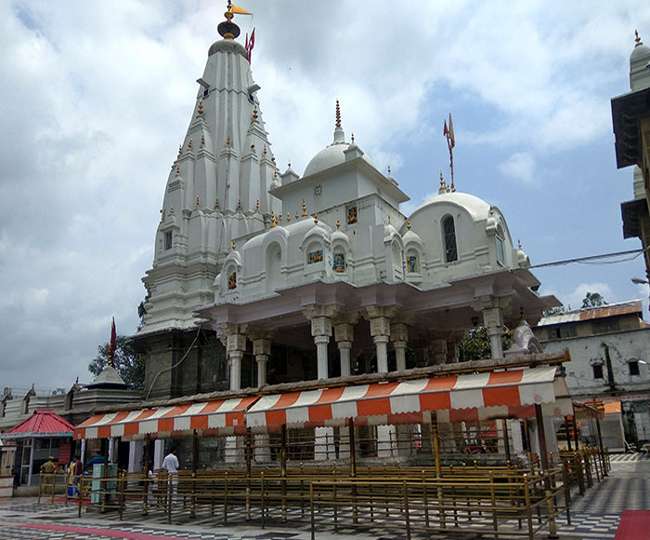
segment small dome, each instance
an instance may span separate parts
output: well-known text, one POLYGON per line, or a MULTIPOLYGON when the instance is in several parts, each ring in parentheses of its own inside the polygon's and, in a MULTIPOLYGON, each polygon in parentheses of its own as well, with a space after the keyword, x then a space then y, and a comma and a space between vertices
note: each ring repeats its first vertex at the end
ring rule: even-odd
POLYGON ((403 243, 405 246, 410 243, 413 243, 422 244, 422 241, 418 234, 410 229, 403 235, 402 240, 403 238, 403 243))
POLYGON ((343 163, 346 159, 344 152, 348 149, 349 145, 348 143, 335 143, 325 148, 316 154, 310 161, 306 167, 303 176, 309 176, 343 163))
POLYGON ((641 60, 646 59, 650 60, 650 47, 646 46, 642 44, 640 44, 634 48, 630 56, 630 62, 637 62, 641 60))
POLYGON ((413 212, 412 216, 426 208, 439 203, 446 202, 457 205, 465 209, 472 217, 475 221, 486 220, 489 216, 491 206, 485 201, 473 195, 460 192, 450 192, 436 195, 413 212))
POLYGON ((344 242, 344 243, 348 244, 350 243, 348 235, 339 229, 336 229, 331 235, 331 240, 333 244, 336 241, 344 242))

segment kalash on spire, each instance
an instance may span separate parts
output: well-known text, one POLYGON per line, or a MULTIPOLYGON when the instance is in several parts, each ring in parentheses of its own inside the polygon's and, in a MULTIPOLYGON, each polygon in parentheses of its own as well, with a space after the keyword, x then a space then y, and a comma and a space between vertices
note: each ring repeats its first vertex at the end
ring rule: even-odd
POLYGON ((224 20, 218 24, 217 30, 221 37, 209 47, 207 60, 194 101, 189 127, 180 142, 180 151, 171 166, 163 199, 160 222, 156 232, 155 253, 152 267, 143 279, 147 290, 146 310, 139 336, 169 328, 182 329, 194 328, 195 319, 191 312, 211 298, 213 280, 229 251, 232 239, 263 230, 273 211, 280 213, 281 205, 269 192, 276 167, 257 94, 260 88, 253 79, 250 60, 255 37, 247 35, 245 46, 238 41, 241 31, 235 20, 238 15, 251 15, 247 10, 228 2, 224 20))

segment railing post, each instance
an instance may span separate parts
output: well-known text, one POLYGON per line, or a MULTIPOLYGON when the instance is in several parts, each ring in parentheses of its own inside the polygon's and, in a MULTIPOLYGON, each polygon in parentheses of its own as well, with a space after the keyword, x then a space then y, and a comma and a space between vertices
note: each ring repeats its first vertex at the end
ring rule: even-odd
POLYGON ((557 534, 557 527, 555 517, 555 510, 553 502, 553 498, 549 489, 545 489, 544 493, 546 501, 549 525, 549 534, 547 538, 550 540, 556 540, 559 538, 557 534))
POLYGON ((569 462, 564 460, 563 465, 563 481, 565 500, 567 520, 567 524, 571 526, 571 516, 570 512, 571 500, 570 475, 569 466, 569 462))
POLYGON ((229 486, 228 481, 228 473, 226 472, 224 476, 224 510, 223 521, 224 525, 227 525, 228 521, 228 490, 229 486))
POLYGON ((82 514, 82 501, 83 485, 84 479, 83 475, 80 475, 79 480, 78 487, 79 485, 78 498, 78 517, 81 518, 82 514))
POLYGON ((314 493, 313 482, 310 482, 309 488, 310 502, 310 520, 311 540, 315 540, 315 527, 314 504, 314 493))
POLYGON ((523 474, 524 492, 524 500, 528 530, 528 534, 529 540, 534 540, 533 521, 533 514, 532 510, 530 494, 529 485, 529 478, 527 474, 523 474))
POLYGON ((265 527, 265 520, 266 516, 265 509, 265 481, 264 474, 263 470, 260 474, 261 492, 261 511, 262 525, 262 529, 266 528, 265 527))
POLYGON ((403 500, 405 516, 406 534, 406 539, 411 540, 411 531, 410 516, 409 501, 407 483, 403 481, 403 500))

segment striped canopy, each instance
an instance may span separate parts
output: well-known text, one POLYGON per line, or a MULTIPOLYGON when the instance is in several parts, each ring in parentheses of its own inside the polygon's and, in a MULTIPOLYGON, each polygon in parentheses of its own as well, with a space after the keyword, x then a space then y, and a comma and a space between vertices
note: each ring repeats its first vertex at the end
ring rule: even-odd
POLYGON ((353 418, 357 424, 392 424, 429 422, 434 411, 439 422, 474 421, 502 417, 530 417, 535 415, 534 405, 541 404, 545 415, 561 416, 574 414, 563 378, 555 378, 557 367, 541 367, 458 375, 454 374, 397 382, 385 382, 263 395, 101 414, 92 417, 75 428, 75 439, 87 439, 117 437, 135 438, 150 434, 162 436, 194 430, 209 430, 219 434, 242 433, 248 426, 256 431, 273 431, 285 424, 290 427, 343 425, 348 418, 353 418))
POLYGON ((257 395, 251 397, 230 399, 180 405, 103 414, 93 416, 75 428, 75 439, 90 439, 116 437, 134 438, 148 434, 168 434, 194 430, 213 430, 221 434, 230 434, 245 429, 245 410, 257 399, 257 395))
POLYGON ((441 411, 441 416, 452 416, 456 411, 477 419, 498 416, 531 416, 532 405, 555 402, 556 396, 554 382, 556 367, 514 369, 506 371, 444 376, 403 381, 275 394, 261 397, 246 413, 247 426, 256 429, 273 428, 285 424, 289 426, 326 425, 341 425, 348 418, 373 418, 372 423, 395 423, 412 422, 415 415, 430 411, 441 411))

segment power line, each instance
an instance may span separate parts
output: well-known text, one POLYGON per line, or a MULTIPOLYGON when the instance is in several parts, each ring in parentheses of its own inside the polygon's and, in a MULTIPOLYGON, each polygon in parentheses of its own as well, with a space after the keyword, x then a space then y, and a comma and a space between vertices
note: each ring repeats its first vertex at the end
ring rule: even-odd
POLYGON ((545 267, 560 266, 574 263, 597 264, 615 264, 629 261, 638 257, 645 250, 640 248, 640 249, 631 250, 595 255, 584 257, 574 258, 548 262, 534 265, 532 265, 528 268, 540 268, 545 267), (615 261, 589 262, 616 257, 626 256, 627 255, 634 255, 631 257, 615 261))

